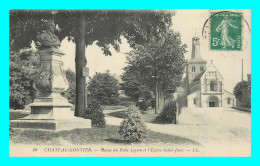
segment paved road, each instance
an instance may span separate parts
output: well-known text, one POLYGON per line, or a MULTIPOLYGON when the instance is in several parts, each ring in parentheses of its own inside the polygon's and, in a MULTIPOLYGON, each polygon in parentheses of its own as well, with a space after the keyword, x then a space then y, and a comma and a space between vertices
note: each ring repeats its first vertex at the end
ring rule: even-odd
MULTIPOLYGON (((170 124, 157 124, 147 123, 147 125, 150 130, 162 133, 184 137, 198 142, 204 146, 206 150, 205 151, 208 155, 212 154, 213 155, 217 153, 221 156, 231 155, 232 156, 250 156, 251 152, 251 114, 247 112, 243 112, 230 108, 197 108, 195 109, 183 108, 180 116, 178 125, 170 124)), ((119 125, 123 119, 112 117, 107 115, 106 119, 108 124, 115 125, 119 125)))

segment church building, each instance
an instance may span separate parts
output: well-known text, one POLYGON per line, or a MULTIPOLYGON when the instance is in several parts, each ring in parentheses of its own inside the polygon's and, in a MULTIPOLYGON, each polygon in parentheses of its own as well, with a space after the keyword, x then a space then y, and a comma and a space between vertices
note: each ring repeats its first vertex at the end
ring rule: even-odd
POLYGON ((199 107, 231 107, 235 106, 235 98, 233 94, 225 90, 223 82, 224 80, 223 76, 219 73, 212 60, 208 66, 207 61, 203 60, 200 53, 200 42, 199 37, 194 37, 192 40, 192 51, 191 58, 188 62, 186 68, 186 76, 183 81, 182 88, 178 87, 174 96, 181 96, 182 101, 182 105, 190 108, 199 107), (179 90, 182 89, 184 90, 179 90))

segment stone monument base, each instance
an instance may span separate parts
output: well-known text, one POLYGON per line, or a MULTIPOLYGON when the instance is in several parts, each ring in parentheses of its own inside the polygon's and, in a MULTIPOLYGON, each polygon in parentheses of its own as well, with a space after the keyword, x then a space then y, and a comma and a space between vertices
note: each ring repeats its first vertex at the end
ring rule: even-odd
POLYGON ((65 98, 60 96, 59 94, 54 96, 53 95, 46 97, 40 97, 36 98, 34 102, 30 104, 31 110, 30 114, 26 117, 15 120, 11 120, 12 127, 15 128, 26 128, 35 129, 58 130, 69 130, 77 128, 91 128, 91 121, 90 119, 86 119, 74 116, 74 111, 71 111, 71 104, 67 102, 65 98))
POLYGON ((70 130, 78 128, 91 128, 91 120, 89 119, 79 118, 75 117, 68 120, 69 119, 64 120, 58 119, 60 120, 27 120, 23 119, 15 120, 11 120, 11 123, 13 128, 37 129, 54 130, 58 131, 65 130, 70 130))

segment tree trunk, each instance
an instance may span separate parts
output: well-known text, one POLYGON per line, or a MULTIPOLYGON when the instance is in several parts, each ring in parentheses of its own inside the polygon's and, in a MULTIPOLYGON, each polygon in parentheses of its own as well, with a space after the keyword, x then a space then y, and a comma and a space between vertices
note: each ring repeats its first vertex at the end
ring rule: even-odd
POLYGON ((85 110, 86 102, 85 104, 86 98, 85 100, 86 95, 85 94, 86 84, 86 80, 82 73, 83 67, 85 67, 87 63, 87 61, 85 55, 85 31, 86 25, 85 18, 84 14, 81 13, 79 19, 78 17, 78 21, 77 38, 75 39, 76 43, 76 54, 75 58, 76 74, 76 98, 75 111, 74 115, 78 117, 84 117, 85 115, 85 110))
POLYGON ((163 109, 164 103, 164 95, 163 95, 161 90, 157 82, 156 85, 156 99, 155 114, 161 113, 159 112, 163 109))
POLYGON ((158 87, 159 100, 158 98, 159 102, 158 100, 159 104, 158 108, 158 112, 159 114, 162 110, 164 106, 164 95, 161 89, 159 88, 158 87))
POLYGON ((156 88, 155 86, 156 89, 155 94, 156 92, 155 105, 155 114, 157 114, 159 109, 159 94, 158 87, 158 83, 156 83, 156 88))

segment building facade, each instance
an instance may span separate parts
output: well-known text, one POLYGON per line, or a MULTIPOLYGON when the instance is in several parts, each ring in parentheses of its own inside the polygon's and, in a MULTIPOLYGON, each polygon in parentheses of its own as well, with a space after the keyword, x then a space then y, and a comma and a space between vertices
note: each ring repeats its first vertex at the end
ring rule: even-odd
MULTIPOLYGON (((200 53, 200 41, 198 37, 194 37, 192 40, 192 51, 191 58, 188 62, 186 68, 186 78, 184 78, 182 85, 184 92, 181 94, 182 98, 182 105, 192 108, 197 107, 231 107, 235 106, 235 98, 233 94, 225 90, 224 91, 224 86, 223 81, 224 79, 215 66, 212 60, 208 66, 207 61, 203 60, 200 53)), ((175 94, 176 96, 180 94, 175 94)))

